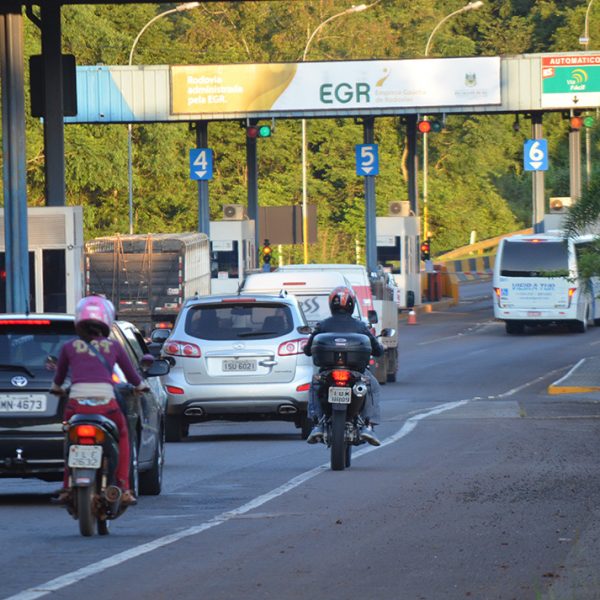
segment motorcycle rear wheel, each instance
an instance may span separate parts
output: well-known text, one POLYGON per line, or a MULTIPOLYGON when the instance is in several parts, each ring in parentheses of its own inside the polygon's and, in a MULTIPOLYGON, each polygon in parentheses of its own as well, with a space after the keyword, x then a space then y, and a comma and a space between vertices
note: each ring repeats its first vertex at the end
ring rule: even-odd
POLYGON ((80 534, 87 537, 93 535, 95 531, 96 520, 93 511, 93 487, 89 486, 90 487, 77 487, 77 506, 80 534))
POLYGON ((346 446, 345 437, 346 411, 341 411, 333 410, 331 417, 331 470, 337 471, 344 470, 346 463, 346 446))

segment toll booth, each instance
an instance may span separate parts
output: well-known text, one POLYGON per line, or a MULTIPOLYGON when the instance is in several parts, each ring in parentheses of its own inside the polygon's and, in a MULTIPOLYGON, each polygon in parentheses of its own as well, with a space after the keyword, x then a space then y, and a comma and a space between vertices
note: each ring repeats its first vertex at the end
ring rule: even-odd
MULTIPOLYGON (((210 255, 211 277, 211 294, 218 294, 237 293, 238 287, 248 271, 256 268, 255 230, 254 221, 243 217, 241 210, 239 215, 232 212, 233 218, 227 218, 222 221, 210 221, 210 255)), ((229 214, 225 211, 225 215, 229 214)))
POLYGON ((402 309, 407 308, 413 304, 419 304, 421 300, 420 259, 419 251, 420 245, 420 218, 415 216, 390 216, 376 218, 376 239, 377 263, 382 265, 384 269, 392 274, 398 287, 398 307, 402 309))
MULTIPOLYGON (((77 302, 81 299, 84 287, 83 264, 84 247, 83 240, 83 215, 81 206, 68 207, 28 207, 29 284, 30 294, 28 303, 30 312, 74 313, 77 302)), ((6 276, 4 211, 0 208, 0 312, 6 312, 6 276)))

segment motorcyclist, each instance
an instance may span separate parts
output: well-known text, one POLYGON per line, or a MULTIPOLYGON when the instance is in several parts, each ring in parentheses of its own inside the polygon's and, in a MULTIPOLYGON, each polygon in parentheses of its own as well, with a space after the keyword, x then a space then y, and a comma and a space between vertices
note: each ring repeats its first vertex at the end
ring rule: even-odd
MULTIPOLYGON (((130 453, 128 429, 126 419, 115 397, 112 374, 114 365, 118 363, 129 382, 134 385, 137 392, 147 391, 146 387, 122 346, 118 343, 108 338, 115 316, 114 307, 111 302, 101 296, 89 296, 82 299, 77 305, 75 315, 75 329, 78 337, 65 343, 60 351, 51 392, 58 394, 65 393, 61 386, 69 372, 71 380, 70 391, 63 418, 66 423, 74 414, 100 414, 112 420, 119 428, 119 459, 116 472, 117 484, 123 491, 121 498, 121 505, 133 505, 138 501, 130 487, 129 475, 130 453)), ((68 470, 65 465, 63 485, 58 497, 60 503, 69 502, 70 490, 68 486, 68 470)))
MULTIPOLYGON (((311 357, 311 350, 314 337, 320 333, 359 333, 367 336, 371 343, 371 355, 376 356, 383 356, 384 348, 373 335, 366 324, 352 316, 357 302, 356 297, 351 288, 340 286, 332 291, 329 297, 329 304, 331 316, 317 324, 304 347, 304 353, 311 357)), ((380 442, 373 431, 373 427, 379 420, 379 383, 370 371, 366 369, 365 374, 369 380, 370 393, 366 396, 361 413, 364 424, 359 431, 360 438, 375 446, 379 446, 380 442)), ((312 444, 322 441, 324 435, 323 410, 318 397, 318 384, 313 378, 309 400, 308 413, 315 423, 307 439, 308 443, 312 444)))

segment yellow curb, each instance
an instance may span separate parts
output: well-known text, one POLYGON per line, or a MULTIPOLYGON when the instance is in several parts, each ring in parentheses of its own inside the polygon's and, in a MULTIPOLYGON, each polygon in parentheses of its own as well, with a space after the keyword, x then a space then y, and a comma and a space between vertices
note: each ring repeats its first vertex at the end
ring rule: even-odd
POLYGON ((566 394, 585 393, 596 392, 600 391, 600 386, 558 386, 550 385, 547 390, 548 394, 553 395, 566 394))

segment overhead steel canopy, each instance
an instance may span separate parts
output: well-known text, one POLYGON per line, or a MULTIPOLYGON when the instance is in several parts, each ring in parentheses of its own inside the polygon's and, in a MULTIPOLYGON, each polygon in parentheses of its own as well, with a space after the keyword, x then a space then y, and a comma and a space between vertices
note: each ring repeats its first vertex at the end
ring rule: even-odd
POLYGON ((600 53, 574 52, 495 57, 441 58, 424 59, 219 65, 151 66, 81 66, 77 68, 78 116, 65 118, 66 123, 113 123, 248 119, 340 117, 447 113, 516 113, 594 108, 600 104, 600 53))

